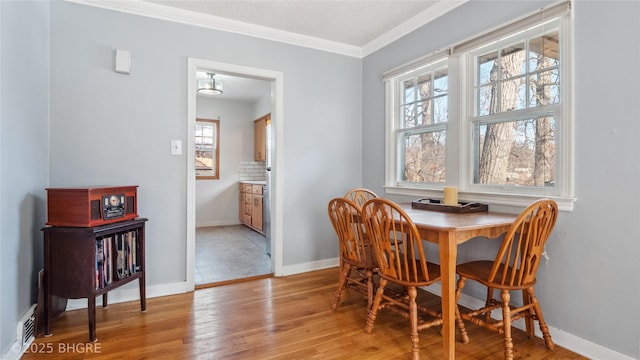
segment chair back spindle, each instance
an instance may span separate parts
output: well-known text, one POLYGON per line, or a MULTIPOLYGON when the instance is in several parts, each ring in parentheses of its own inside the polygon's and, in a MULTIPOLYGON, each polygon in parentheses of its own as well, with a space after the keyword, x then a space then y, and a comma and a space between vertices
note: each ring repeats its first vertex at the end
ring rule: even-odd
POLYGON ((367 233, 374 248, 381 276, 389 278, 401 284, 427 283, 431 280, 422 241, 415 225, 406 213, 396 204, 388 200, 379 198, 370 200, 363 206, 362 211, 367 233))
POLYGON ((348 261, 355 265, 369 264, 373 264, 373 260, 369 243, 364 235, 364 231, 360 209, 354 202, 344 198, 333 198, 328 205, 328 212, 330 220, 334 228, 339 241, 339 246, 343 260, 348 261))

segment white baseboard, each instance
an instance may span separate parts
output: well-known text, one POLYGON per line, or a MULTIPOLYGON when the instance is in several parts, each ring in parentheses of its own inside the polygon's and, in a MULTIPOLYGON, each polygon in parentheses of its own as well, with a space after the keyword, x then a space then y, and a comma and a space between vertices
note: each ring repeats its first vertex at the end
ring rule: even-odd
POLYGON ((303 273, 318 270, 339 266, 339 258, 329 259, 316 261, 312 262, 299 264, 283 266, 283 270, 282 275, 285 276, 303 273))
POLYGON ((243 224, 238 220, 224 220, 222 221, 209 221, 197 222, 196 224, 196 228, 206 227, 223 226, 234 225, 238 225, 243 224))
POLYGON ((23 348, 20 344, 22 342, 16 339, 8 351, 0 357, 0 359, 7 360, 17 360, 21 358, 22 356, 33 342, 34 340, 33 339, 26 344, 25 344, 23 348))
MULTIPOLYGON (((562 347, 593 360, 633 360, 635 359, 584 339, 556 328, 548 324, 554 343, 562 347)), ((484 305, 485 301, 462 293, 459 300, 459 305, 472 309, 477 309, 484 305)), ((422 289, 439 296, 442 294, 440 284, 435 284, 422 289)), ((512 324, 516 328, 525 331, 525 324, 522 318, 512 324)), ((500 310, 494 310, 491 315, 497 319, 501 319, 502 315, 500 310)), ((542 334, 536 326, 535 331, 535 336, 541 338, 542 334)))
MULTIPOLYGON (((146 299, 183 293, 187 292, 187 282, 177 282, 175 283, 163 284, 146 287, 146 299)), ((131 301, 136 301, 140 300, 138 282, 135 281, 130 284, 135 284, 135 287, 125 287, 108 292, 108 303, 113 304, 131 301)), ((73 310, 87 308, 87 299, 69 299, 67 305, 66 310, 73 310)), ((96 306, 102 306, 102 295, 96 298, 96 306)))

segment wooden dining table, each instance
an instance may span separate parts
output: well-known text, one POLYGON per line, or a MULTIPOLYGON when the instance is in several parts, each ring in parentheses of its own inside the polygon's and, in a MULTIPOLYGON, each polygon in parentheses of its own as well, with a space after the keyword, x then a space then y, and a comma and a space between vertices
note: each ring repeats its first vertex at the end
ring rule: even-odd
POLYGON ((453 213, 419 209, 413 209, 410 203, 401 203, 399 204, 412 220, 418 229, 422 238, 427 241, 438 244, 441 273, 441 293, 443 326, 442 332, 444 351, 444 359, 455 359, 455 292, 457 245, 477 237, 496 238, 507 231, 518 215, 492 212, 453 213))

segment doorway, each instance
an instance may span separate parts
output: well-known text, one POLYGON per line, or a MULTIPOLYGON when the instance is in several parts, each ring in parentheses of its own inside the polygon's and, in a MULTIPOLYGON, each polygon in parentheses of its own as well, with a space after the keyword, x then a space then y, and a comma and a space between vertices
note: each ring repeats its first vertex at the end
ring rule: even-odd
MULTIPOLYGON (((187 129, 195 129, 195 120, 198 115, 196 90, 197 90, 198 71, 215 73, 218 78, 238 79, 259 81, 268 83, 271 97, 270 109, 272 121, 272 161, 271 166, 272 172, 270 188, 271 200, 268 205, 271 215, 269 221, 272 225, 268 231, 271 239, 270 269, 276 277, 282 273, 281 223, 282 225, 280 206, 281 197, 279 189, 281 168, 279 159, 281 155, 278 151, 281 147, 282 135, 282 73, 267 70, 245 67, 206 60, 189 58, 188 75, 188 120, 187 129)), ((186 151, 188 164, 187 179, 187 290, 194 290, 196 283, 196 241, 198 236, 207 233, 218 233, 218 237, 227 236, 235 236, 249 246, 253 242, 255 246, 259 241, 258 234, 247 233, 243 226, 238 224, 238 211, 226 209, 227 213, 234 217, 235 224, 228 223, 228 219, 205 226, 207 231, 196 231, 199 207, 197 204, 199 184, 196 184, 194 167, 195 159, 195 151, 186 151)), ((234 184, 227 186, 227 202, 232 198, 238 203, 238 178, 232 174, 234 184)), ((194 137, 189 130, 187 138, 187 149, 195 149, 194 137)), ((220 120, 221 133, 224 134, 225 120, 221 115, 220 120)), ((225 140, 223 135, 220 141, 223 149, 225 140)), ((221 165, 224 161, 225 154, 221 152, 221 165)), ((225 207, 224 201, 220 201, 221 207, 225 207)), ((223 83, 225 91, 229 87, 223 83)), ((225 176, 222 168, 220 176, 225 176)), ((247 275, 239 274, 241 278, 247 275)))

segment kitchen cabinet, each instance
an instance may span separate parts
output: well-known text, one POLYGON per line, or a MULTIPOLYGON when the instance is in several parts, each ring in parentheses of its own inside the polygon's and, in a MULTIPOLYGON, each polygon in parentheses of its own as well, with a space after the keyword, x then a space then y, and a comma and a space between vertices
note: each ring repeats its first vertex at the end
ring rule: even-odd
POLYGON ((252 187, 252 195, 253 200, 252 205, 252 209, 251 226, 260 232, 264 231, 263 230, 263 186, 254 184, 252 187))
POLYGON ((268 114, 254 121, 254 161, 266 161, 266 126, 270 123, 271 119, 270 114, 268 114))
POLYGON ((242 183, 240 185, 239 212, 239 218, 242 223, 246 225, 251 225, 251 208, 247 206, 247 202, 252 203, 251 185, 242 183))
POLYGON ((263 185, 259 184, 244 183, 240 183, 239 208, 239 217, 241 222, 245 225, 263 234, 263 185))

